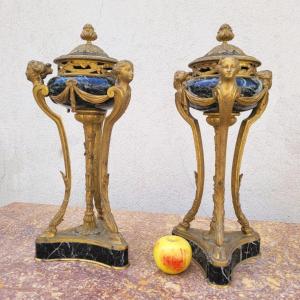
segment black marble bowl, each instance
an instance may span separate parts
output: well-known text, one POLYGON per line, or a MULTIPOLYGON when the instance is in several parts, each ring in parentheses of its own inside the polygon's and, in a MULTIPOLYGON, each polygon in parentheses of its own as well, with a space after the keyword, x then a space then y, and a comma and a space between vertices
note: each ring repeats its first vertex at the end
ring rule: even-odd
MULTIPOLYGON (((213 97, 213 88, 215 88, 219 81, 219 76, 214 76, 212 77, 208 77, 193 79, 187 81, 187 87, 189 91, 198 96, 202 98, 209 98, 213 97)), ((262 82, 258 78, 254 77, 237 77, 236 80, 237 84, 241 89, 241 97, 251 97, 257 94, 262 91, 263 87, 262 82)), ((197 105, 190 103, 191 107, 192 107, 198 110, 213 111, 217 111, 217 103, 209 106, 203 106, 197 105)), ((257 105, 241 106, 236 103, 235 102, 233 110, 236 112, 244 111, 252 109, 257 105)))
MULTIPOLYGON (((92 77, 84 76, 66 77, 62 77, 58 76, 50 79, 48 83, 49 95, 52 101, 55 102, 52 96, 56 96, 60 94, 66 87, 66 82, 71 79, 76 80, 78 88, 83 91, 89 93, 93 95, 106 95, 109 88, 115 84, 115 80, 111 77, 92 77)), ((108 99, 105 103, 99 104, 93 104, 86 101, 77 95, 76 96, 76 109, 103 109, 105 110, 111 108, 113 104, 113 99, 108 99)), ((62 105, 69 107, 71 106, 70 99, 62 105)))

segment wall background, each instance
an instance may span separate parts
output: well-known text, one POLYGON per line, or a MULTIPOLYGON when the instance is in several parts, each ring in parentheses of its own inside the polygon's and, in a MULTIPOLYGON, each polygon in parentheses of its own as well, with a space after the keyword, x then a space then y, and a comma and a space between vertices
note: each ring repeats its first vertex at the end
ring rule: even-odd
MULTIPOLYGON (((228 23, 232 26, 235 34, 234 44, 263 62, 261 69, 273 70, 273 86, 270 92, 270 103, 262 118, 252 127, 246 147, 242 167, 244 175, 241 191, 242 204, 248 218, 300 222, 300 187, 299 183, 300 169, 299 83, 300 5, 299 1, 210 1, 114 0, 92 1, 0 0, 0 7, 1 106, 0 143, 0 206, 16 201, 60 204, 63 196, 63 182, 58 171, 64 167, 56 126, 37 107, 31 94, 32 84, 26 80, 25 73, 27 62, 33 59, 50 62, 59 55, 67 53, 81 42, 79 36, 84 23, 92 23, 98 35, 97 44, 113 57, 120 59, 130 59, 135 64, 135 77, 132 83, 132 100, 126 113, 115 126, 112 139, 109 165, 110 175, 110 196, 112 207, 118 209, 184 213, 190 208, 194 195, 194 170, 196 166, 191 130, 176 110, 174 102, 173 75, 176 70, 188 70, 187 64, 195 58, 203 55, 216 45, 215 35, 221 24, 228 23)), ((64 118, 71 154, 73 177, 73 188, 70 205, 82 206, 84 202, 84 178, 83 131, 80 124, 63 108, 50 104, 64 118)), ((204 118, 199 112, 194 114, 199 117, 205 149, 206 173, 205 189, 200 215, 210 216, 212 209, 214 154, 212 128, 205 123, 204 118)), ((229 188, 229 181, 233 147, 238 128, 236 124, 230 131, 228 158, 226 213, 228 217, 233 217, 229 188)))

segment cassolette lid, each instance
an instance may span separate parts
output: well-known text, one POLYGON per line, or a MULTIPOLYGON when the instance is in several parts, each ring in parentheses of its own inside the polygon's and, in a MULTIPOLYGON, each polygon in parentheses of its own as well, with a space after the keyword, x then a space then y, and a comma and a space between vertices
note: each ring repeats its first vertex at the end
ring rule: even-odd
POLYGON ((247 61, 251 62, 255 64, 255 66, 260 66, 261 62, 254 57, 246 55, 241 49, 227 42, 231 40, 235 37, 234 36, 232 29, 228 24, 223 24, 220 28, 217 34, 216 39, 223 43, 215 47, 204 56, 196 59, 189 64, 189 67, 194 67, 192 66, 197 65, 202 62, 218 61, 222 58, 229 56, 233 56, 240 60, 247 61))
POLYGON ((82 59, 99 61, 104 62, 108 62, 115 63, 118 61, 114 58, 112 58, 107 55, 101 48, 91 43, 95 40, 97 39, 97 35, 92 25, 90 24, 86 24, 83 28, 83 30, 80 36, 82 39, 86 41, 86 43, 78 46, 69 53, 70 54, 60 56, 53 61, 56 63, 60 63, 60 62, 69 60, 74 59, 78 59, 82 60, 82 59))

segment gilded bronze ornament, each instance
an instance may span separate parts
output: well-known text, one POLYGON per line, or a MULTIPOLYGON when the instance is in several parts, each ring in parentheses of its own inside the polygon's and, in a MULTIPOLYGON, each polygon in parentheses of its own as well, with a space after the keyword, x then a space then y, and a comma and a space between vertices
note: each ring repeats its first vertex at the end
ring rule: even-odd
POLYGON ((228 43, 234 36, 231 28, 227 23, 220 27, 216 39, 222 43, 214 48, 204 56, 193 61, 188 66, 192 68, 192 72, 179 71, 175 73, 174 80, 176 106, 180 114, 192 129, 194 140, 197 163, 196 182, 196 192, 192 207, 185 216, 182 222, 174 228, 173 234, 186 238, 192 246, 194 259, 203 267, 210 282, 221 285, 229 284, 231 278, 231 272, 235 265, 245 259, 259 254, 260 240, 259 234, 252 229, 241 207, 239 192, 243 175, 240 172, 242 157, 248 133, 251 125, 261 116, 265 109, 268 101, 268 91, 271 87, 272 75, 270 71, 257 71, 257 67, 261 64, 256 58, 246 55, 240 48, 228 43), (201 203, 204 179, 204 155, 199 125, 196 119, 191 115, 190 107, 204 112, 208 124, 214 127, 215 133, 215 168, 213 201, 214 205, 213 214, 209 230, 191 229, 190 224, 197 213, 201 203), (241 112, 251 110, 250 114, 241 124, 236 143, 232 167, 231 188, 233 205, 237 219, 241 226, 241 231, 225 232, 224 225, 225 177, 227 141, 229 129, 236 121, 241 112))
POLYGON ((65 173, 61 172, 65 186, 65 195, 59 210, 50 222, 48 227, 36 240, 36 258, 51 260, 80 260, 93 262, 119 269, 128 266, 128 245, 119 231, 111 210, 108 193, 109 178, 108 167, 109 148, 113 126, 126 110, 131 99, 131 90, 129 85, 133 78, 133 64, 127 60, 118 61, 110 57, 100 48, 92 43, 98 37, 92 25, 86 23, 80 37, 87 42, 77 47, 69 54, 60 56, 53 61, 58 64, 58 76, 50 79, 46 86, 43 81, 47 75, 52 73, 51 65, 36 61, 29 61, 26 72, 27 79, 33 83, 33 94, 37 103, 47 116, 54 121, 58 129, 62 148, 65 166, 65 173), (86 171, 85 178, 86 193, 85 198, 86 206, 82 225, 62 231, 57 231, 57 227, 63 220, 69 201, 71 189, 71 168, 67 138, 61 118, 48 107, 46 100, 47 95, 55 103, 63 105, 75 113, 75 119, 83 124, 85 140, 84 144, 85 150, 86 171))

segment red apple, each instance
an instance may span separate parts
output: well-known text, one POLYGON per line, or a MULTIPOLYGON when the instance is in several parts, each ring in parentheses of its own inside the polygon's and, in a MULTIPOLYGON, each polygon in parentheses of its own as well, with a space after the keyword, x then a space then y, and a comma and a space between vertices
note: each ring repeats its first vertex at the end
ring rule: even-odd
POLYGON ((187 241, 181 237, 177 236, 169 235, 160 238, 155 244, 153 251, 154 260, 159 269, 166 273, 171 274, 177 274, 182 272, 187 269, 190 264, 192 256, 192 251, 191 247, 187 241))

